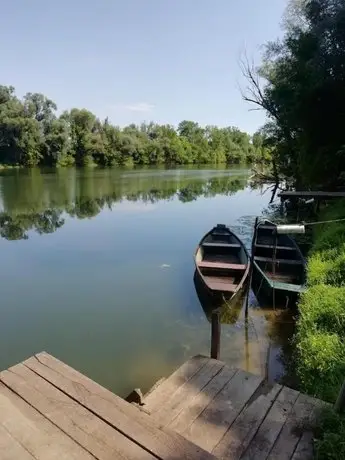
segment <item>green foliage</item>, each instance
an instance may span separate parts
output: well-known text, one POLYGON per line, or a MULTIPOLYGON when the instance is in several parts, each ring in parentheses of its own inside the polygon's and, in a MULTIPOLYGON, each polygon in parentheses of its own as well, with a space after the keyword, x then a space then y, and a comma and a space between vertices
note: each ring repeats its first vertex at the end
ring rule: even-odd
POLYGON ((299 361, 297 365, 297 375, 299 376, 303 391, 328 401, 334 401, 338 393, 340 386, 344 379, 345 371, 345 347, 341 339, 337 334, 323 333, 314 328, 310 330, 304 329, 297 337, 298 343, 297 348, 299 357, 299 361))
MULTIPOLYGON (((300 315, 297 326, 296 344, 298 356, 297 363, 297 372, 300 378, 303 390, 329 401, 334 401, 345 376, 345 234, 345 222, 334 222, 315 226, 314 233, 314 242, 309 260, 307 273, 308 281, 308 289, 301 297, 299 304, 300 315)), ((345 201, 340 201, 323 209, 319 217, 321 221, 344 218, 345 213, 345 201)))
POLYGON ((0 86, 0 164, 32 166, 42 165, 57 166, 69 166, 75 164, 79 166, 106 166, 119 165, 124 166, 154 164, 184 164, 207 163, 220 164, 224 163, 259 162, 267 160, 267 149, 258 141, 257 136, 252 138, 236 128, 219 128, 212 126, 202 127, 191 121, 182 121, 176 130, 171 125, 144 124, 140 126, 130 125, 122 129, 111 125, 107 117, 103 122, 88 110, 75 108, 57 117, 55 103, 41 94, 27 93, 21 101, 15 96, 14 87, 0 86))
POLYGON ((315 449, 315 458, 318 460, 330 460, 345 459, 345 416, 335 413, 331 408, 324 408, 321 413, 317 424, 314 430, 315 440, 314 439, 315 449))
POLYGON ((262 64, 258 72, 249 65, 245 64, 245 73, 249 80, 251 87, 246 99, 266 110, 270 120, 265 127, 266 140, 273 148, 273 153, 279 172, 298 187, 333 186, 343 183, 345 168, 345 132, 343 128, 345 121, 345 4, 343 0, 291 0, 287 11, 285 34, 281 40, 267 44, 262 64), (260 78, 264 78, 264 85, 260 86, 260 78))

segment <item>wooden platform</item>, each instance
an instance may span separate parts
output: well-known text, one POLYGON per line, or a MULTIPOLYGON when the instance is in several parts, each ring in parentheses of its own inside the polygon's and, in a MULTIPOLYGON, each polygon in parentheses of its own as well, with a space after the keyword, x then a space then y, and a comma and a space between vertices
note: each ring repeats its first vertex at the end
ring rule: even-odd
POLYGON ((320 191, 284 191, 277 194, 283 200, 291 198, 297 199, 298 198, 305 198, 309 199, 313 198, 317 200, 325 200, 334 199, 345 198, 345 191, 334 192, 320 191))
POLYGON ((146 395, 143 406, 136 406, 128 403, 70 367, 46 353, 41 353, 0 373, 0 458, 8 460, 95 460, 133 459, 138 460, 179 460, 245 459, 249 460, 278 459, 306 460, 312 456, 312 437, 309 429, 317 410, 323 403, 286 387, 266 384, 261 377, 228 367, 222 362, 199 356, 190 359, 168 378, 146 395))
POLYGON ((263 378, 238 369, 232 369, 221 362, 198 355, 182 365, 178 370, 146 396, 144 400, 144 407, 160 425, 162 429, 171 429, 221 459, 272 460, 307 460, 312 458, 313 446, 310 428, 320 407, 325 403, 278 384, 270 385, 264 382, 263 378))
MULTIPOLYGON (((156 420, 60 361, 45 353, 41 353, 24 362, 0 373, 0 458, 8 460, 74 460, 79 459, 96 460, 134 459, 138 460, 215 459, 212 455, 193 444, 170 428, 160 428, 156 420)), ((114 367, 114 373, 121 371, 114 367)))

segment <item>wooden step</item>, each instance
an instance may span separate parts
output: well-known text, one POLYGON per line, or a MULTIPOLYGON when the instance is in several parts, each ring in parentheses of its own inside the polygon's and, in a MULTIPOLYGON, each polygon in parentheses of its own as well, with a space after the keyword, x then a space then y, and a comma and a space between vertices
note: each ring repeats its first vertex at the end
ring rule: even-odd
POLYGON ((296 251, 296 248, 291 246, 277 246, 266 244, 257 244, 255 245, 257 248, 268 249, 287 250, 290 251, 296 251))
POLYGON ((240 244, 226 243, 220 243, 214 242, 216 243, 202 243, 203 248, 204 247, 208 247, 217 248, 215 247, 224 248, 236 248, 240 249, 241 247, 241 245, 240 244))
POLYGON ((229 232, 225 231, 214 231, 210 234, 217 236, 228 236, 228 237, 232 235, 229 232))
MULTIPOLYGON (((293 260, 287 259, 275 259, 275 264, 279 264, 296 265, 303 265, 303 261, 301 260, 291 259, 293 260)), ((270 257, 265 257, 255 256, 254 259, 258 262, 263 262, 272 263, 274 262, 272 258, 270 257)))
POLYGON ((218 262, 200 261, 202 262, 198 262, 198 267, 201 268, 206 268, 223 269, 236 270, 243 271, 248 267, 244 264, 234 264, 228 263, 218 262))

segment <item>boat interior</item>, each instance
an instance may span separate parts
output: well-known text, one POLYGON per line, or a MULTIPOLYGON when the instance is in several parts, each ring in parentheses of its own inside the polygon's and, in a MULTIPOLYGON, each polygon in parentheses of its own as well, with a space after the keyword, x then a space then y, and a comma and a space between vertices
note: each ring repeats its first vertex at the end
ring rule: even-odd
POLYGON ((237 286, 241 281, 244 273, 247 267, 248 260, 247 255, 239 241, 225 226, 216 226, 203 240, 196 253, 196 262, 200 271, 203 276, 205 281, 211 289, 216 290, 232 292, 236 290, 237 286))
POLYGON ((303 284, 305 271, 303 261, 297 248, 292 242, 290 237, 286 235, 274 235, 275 226, 267 224, 259 225, 254 250, 254 257, 255 261, 268 278, 274 281, 278 281, 283 283, 296 284, 303 284))

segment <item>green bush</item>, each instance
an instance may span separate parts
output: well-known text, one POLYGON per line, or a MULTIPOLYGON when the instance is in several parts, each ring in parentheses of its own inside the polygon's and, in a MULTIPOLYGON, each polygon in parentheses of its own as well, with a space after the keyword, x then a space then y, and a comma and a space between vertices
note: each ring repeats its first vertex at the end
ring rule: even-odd
POLYGON ((318 284, 310 287, 302 296, 299 303, 300 317, 298 322, 300 334, 304 332, 307 333, 312 330, 316 332, 335 333, 345 337, 345 288, 322 284, 318 284))
POLYGON ((321 253, 315 253, 309 257, 308 261, 307 270, 307 277, 308 285, 311 286, 321 283, 326 283, 327 281, 330 270, 331 263, 328 259, 328 257, 324 257, 321 253))
POLYGON ((320 415, 318 423, 314 430, 315 442, 315 458, 318 460, 330 460, 345 459, 345 416, 337 414, 331 409, 324 409, 320 415))
POLYGON ((345 375, 345 345, 338 335, 334 333, 333 334, 320 332, 313 327, 311 330, 297 335, 297 350, 299 358, 297 362, 297 373, 304 391, 327 401, 334 401, 338 393, 341 384, 345 375))

